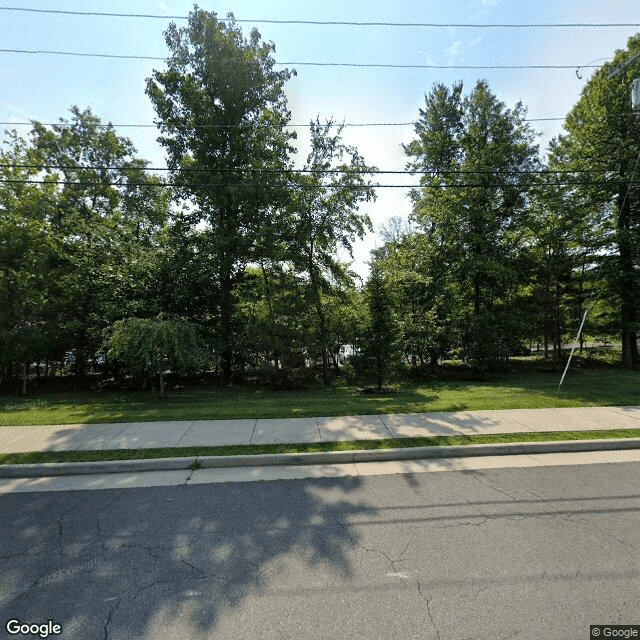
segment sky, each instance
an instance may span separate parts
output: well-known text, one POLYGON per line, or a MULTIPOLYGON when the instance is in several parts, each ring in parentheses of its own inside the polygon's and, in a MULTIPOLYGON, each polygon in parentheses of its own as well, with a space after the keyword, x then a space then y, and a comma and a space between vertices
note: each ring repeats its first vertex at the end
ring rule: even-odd
MULTIPOLYGON (((342 21, 426 22, 444 24, 603 23, 640 23, 637 0, 539 0, 533 3, 516 0, 366 0, 326 0, 321 3, 245 0, 240 2, 200 0, 200 8, 225 16, 232 11, 246 35, 255 26, 265 40, 276 44, 275 60, 282 63, 331 62, 441 65, 571 65, 571 69, 553 70, 517 69, 499 70, 352 68, 287 65, 298 72, 285 87, 294 124, 307 124, 316 117, 347 123, 410 123, 416 120, 426 94, 437 81, 450 85, 461 79, 468 93, 478 79, 486 79, 492 91, 510 107, 520 100, 528 110, 528 119, 559 118, 551 121, 532 121, 543 155, 550 139, 562 132, 562 119, 575 103, 593 70, 588 65, 604 65, 640 27, 590 28, 511 28, 417 27, 259 24, 250 22, 256 19, 342 21)), ((158 134, 155 128, 123 127, 119 124, 153 124, 155 113, 144 92, 145 82, 154 69, 163 69, 163 61, 91 58, 0 52, 0 122, 53 122, 68 117, 71 105, 88 108, 105 122, 113 122, 119 134, 131 138, 141 157, 160 167, 166 164, 164 152, 155 140, 158 134)), ((181 0, 0 0, 0 49, 49 50, 166 57, 168 52, 162 34, 171 20, 67 15, 1 10, 2 6, 29 9, 157 14, 163 16, 187 16, 194 3, 181 0)), ((345 127, 344 142, 358 147, 366 162, 387 170, 404 170, 406 161, 401 145, 414 137, 412 125, 376 127, 345 127)), ((375 231, 355 244, 353 269, 366 278, 369 250, 382 243, 376 231, 391 216, 408 217, 411 209, 407 188, 379 189, 376 202, 362 205, 361 211, 370 215, 375 231)), ((407 176, 380 176, 380 183, 415 184, 418 178, 407 176)), ((307 131, 297 128, 300 156, 305 152, 307 131)), ((3 125, 27 135, 29 127, 3 125)))

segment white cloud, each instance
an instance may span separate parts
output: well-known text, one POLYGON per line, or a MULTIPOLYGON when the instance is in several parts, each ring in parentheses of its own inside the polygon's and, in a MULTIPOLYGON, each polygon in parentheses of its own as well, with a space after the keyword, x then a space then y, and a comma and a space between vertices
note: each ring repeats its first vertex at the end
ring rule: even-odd
POLYGON ((451 46, 446 49, 445 48, 445 52, 452 56, 458 55, 462 50, 460 41, 455 41, 451 46))
POLYGON ((473 39, 466 42, 462 42, 461 40, 457 40, 449 47, 444 51, 448 54, 453 57, 467 52, 471 49, 479 44, 482 40, 482 36, 478 36, 473 39))

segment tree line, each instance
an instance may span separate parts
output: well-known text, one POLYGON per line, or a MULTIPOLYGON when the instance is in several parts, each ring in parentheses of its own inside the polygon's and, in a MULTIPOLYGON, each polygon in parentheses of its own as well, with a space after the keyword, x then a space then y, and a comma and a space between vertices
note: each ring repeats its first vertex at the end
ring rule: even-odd
MULTIPOLYGON (((624 364, 637 366, 638 290, 640 118, 629 108, 629 86, 640 67, 637 61, 612 81, 605 66, 594 74, 566 120, 565 129, 542 158, 521 104, 509 108, 480 80, 466 95, 462 83, 433 85, 415 122, 415 139, 404 147, 408 169, 420 176, 420 187, 412 192, 413 213, 407 224, 392 216, 382 231, 384 245, 371 253, 371 277, 363 288, 340 254, 373 227, 360 205, 375 199, 375 170, 342 136, 342 126, 316 119, 309 127, 308 156, 302 168, 294 165, 296 135, 291 129, 285 86, 293 71, 274 69, 274 44, 263 42, 256 29, 245 38, 237 24, 195 7, 185 28, 171 24, 165 33, 169 55, 165 69, 148 78, 145 90, 153 105, 170 173, 162 177, 137 155, 132 143, 87 109, 71 108, 70 118, 50 127, 34 121, 27 139, 9 131, 0 156, 0 373, 5 384, 30 377, 99 370, 108 376, 153 375, 209 370, 225 382, 251 378, 292 385, 319 376, 327 384, 338 372, 375 378, 379 387, 391 365, 434 373, 442 359, 458 356, 477 371, 498 370, 527 343, 540 342, 558 362, 563 342, 589 306, 588 333, 621 336, 624 364)), ((617 65, 640 49, 638 35, 613 57, 617 65)))

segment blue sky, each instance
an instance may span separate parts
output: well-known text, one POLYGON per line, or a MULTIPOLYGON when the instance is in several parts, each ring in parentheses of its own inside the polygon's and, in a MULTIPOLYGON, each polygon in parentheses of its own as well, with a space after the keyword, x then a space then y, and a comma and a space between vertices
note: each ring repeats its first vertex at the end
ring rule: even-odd
MULTIPOLYGON (((639 28, 575 29, 497 29, 368 27, 256 24, 264 39, 276 42, 276 60, 284 62, 320 61, 335 62, 456 65, 539 64, 601 65, 639 28)), ((413 122, 433 83, 463 80, 468 91, 478 78, 485 78, 494 92, 509 105, 522 100, 530 118, 563 117, 578 98, 592 70, 582 68, 580 80, 574 70, 508 70, 352 69, 297 66, 298 75, 286 86, 294 123, 307 123, 316 116, 348 122, 413 122)), ((53 121, 67 116, 70 105, 90 107, 99 118, 116 123, 153 123, 154 112, 144 93, 145 80, 162 62, 0 53, 0 121, 53 121)), ((501 23, 640 22, 637 0, 572 0, 525 2, 502 0, 452 0, 448 1, 389 0, 326 0, 321 3, 245 0, 241 2, 200 2, 201 8, 225 15, 231 11, 238 18, 455 23, 501 23)), ((0 48, 55 50, 160 56, 167 54, 162 33, 170 20, 70 16, 0 11, 0 48)), ((5 0, 0 6, 66 10, 187 15, 194 3, 181 0, 5 0)), ((405 161, 400 144, 412 139, 412 127, 346 128, 344 141, 357 146, 368 162, 384 169, 403 169, 405 161)), ((411 207, 403 189, 380 189, 377 203, 364 205, 376 228, 391 215, 408 216, 411 207)), ((120 128, 119 133, 132 139, 140 155, 157 166, 165 163, 153 129, 120 128)), ((365 276, 368 251, 377 243, 374 233, 356 246, 354 269, 365 276)), ((541 132, 540 145, 543 152, 550 138, 561 131, 561 121, 531 123, 541 132)), ((393 176, 382 180, 412 183, 416 179, 393 176)), ((305 132, 299 129, 299 147, 304 150, 305 132)), ((243 22, 242 28, 247 34, 252 25, 243 22)))

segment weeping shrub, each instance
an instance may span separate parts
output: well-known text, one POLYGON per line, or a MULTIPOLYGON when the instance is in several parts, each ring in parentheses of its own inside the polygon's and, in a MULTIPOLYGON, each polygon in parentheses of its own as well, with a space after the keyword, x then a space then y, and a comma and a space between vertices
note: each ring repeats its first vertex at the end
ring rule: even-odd
POLYGON ((168 370, 182 375, 204 369, 210 362, 210 353, 194 325, 179 317, 160 314, 155 318, 128 318, 117 321, 108 329, 104 346, 107 350, 107 356, 120 365, 125 372, 159 378, 160 397, 164 397, 164 375, 168 370))

